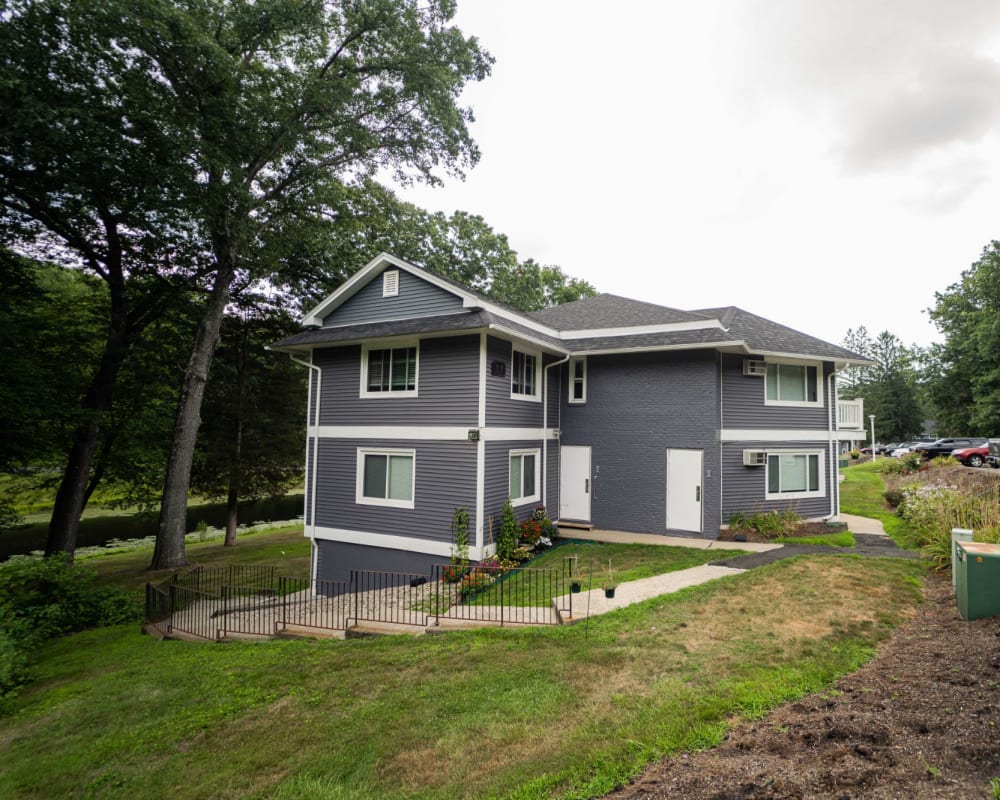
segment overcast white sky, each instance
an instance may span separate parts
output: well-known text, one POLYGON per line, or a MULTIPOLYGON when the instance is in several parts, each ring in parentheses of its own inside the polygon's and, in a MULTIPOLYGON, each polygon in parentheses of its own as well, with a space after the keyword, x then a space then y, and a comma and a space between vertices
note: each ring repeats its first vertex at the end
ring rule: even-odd
POLYGON ((468 89, 463 99, 477 114, 472 130, 483 157, 464 182, 449 180, 444 188, 415 187, 401 194, 427 209, 480 213, 495 230, 506 234, 521 257, 556 265, 603 291, 684 309, 735 305, 835 343, 852 327, 892 331, 907 343, 925 345, 939 337, 924 310, 977 259, 986 243, 1000 236, 1000 3, 993 0, 712 0, 658 2, 635 0, 460 0, 456 23, 466 34, 476 35, 496 59, 492 77, 468 89))

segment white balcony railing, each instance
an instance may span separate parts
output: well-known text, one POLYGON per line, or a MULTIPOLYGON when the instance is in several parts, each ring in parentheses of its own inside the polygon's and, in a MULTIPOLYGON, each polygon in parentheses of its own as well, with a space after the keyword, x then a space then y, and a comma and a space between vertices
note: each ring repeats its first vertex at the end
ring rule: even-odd
POLYGON ((863 399, 856 399, 854 400, 838 400, 837 405, 837 424, 838 430, 865 430, 865 421, 864 414, 863 399))

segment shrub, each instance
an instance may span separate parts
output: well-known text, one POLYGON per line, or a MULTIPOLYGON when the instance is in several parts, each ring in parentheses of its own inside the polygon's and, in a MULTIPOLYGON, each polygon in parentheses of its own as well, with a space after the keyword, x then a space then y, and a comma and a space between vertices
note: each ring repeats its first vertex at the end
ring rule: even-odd
POLYGON ((469 520, 468 510, 463 507, 456 507, 453 514, 452 528, 453 544, 451 558, 451 564, 457 567, 464 567, 468 565, 469 557, 469 534, 468 530, 469 520))
POLYGON ((771 510, 750 515, 740 512, 732 516, 729 521, 730 528, 740 531, 753 531, 764 538, 771 539, 787 535, 795 531, 801 521, 801 517, 793 509, 785 509, 781 511, 771 510))
POLYGON ((142 620, 142 608, 137 599, 122 590, 97 586, 95 572, 73 565, 66 557, 54 556, 45 559, 17 556, 0 565, 0 697, 9 701, 18 688, 28 681, 31 652, 44 640, 89 627, 137 622, 142 620))
POLYGON ((850 452, 850 458, 854 460, 858 460, 860 457, 860 451, 855 449, 850 452))
POLYGON ((507 498, 502 509, 499 529, 496 542, 498 557, 502 560, 510 560, 517 546, 518 532, 518 524, 510 498, 507 498))
POLYGON ((902 489, 891 489, 886 491, 883 495, 888 505, 894 509, 899 507, 902 503, 904 499, 904 495, 902 489))

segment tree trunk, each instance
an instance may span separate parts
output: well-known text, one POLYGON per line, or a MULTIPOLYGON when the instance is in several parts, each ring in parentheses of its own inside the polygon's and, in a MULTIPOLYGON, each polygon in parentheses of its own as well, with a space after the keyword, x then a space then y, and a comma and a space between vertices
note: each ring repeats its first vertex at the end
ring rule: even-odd
POLYGON ((235 270, 228 260, 221 262, 203 315, 196 332, 195 341, 182 383, 166 472, 158 529, 151 569, 169 569, 186 566, 185 542, 187 505, 193 457, 200 418, 200 411, 209 369, 217 342, 235 270))
POLYGON ((237 398, 236 421, 230 465, 227 500, 227 525, 224 546, 229 547, 235 546, 236 542, 238 521, 238 502, 240 487, 242 444, 242 438, 244 425, 247 359, 249 325, 244 321, 241 335, 237 376, 237 398))
POLYGON ((127 341, 119 326, 112 324, 109 328, 100 365, 81 403, 86 415, 85 421, 77 428, 60 485, 57 491, 49 526, 45 552, 46 556, 65 552, 71 560, 75 551, 81 516, 94 485, 89 486, 93 461, 101 429, 102 416, 111 409, 114 386, 127 349, 127 341))
POLYGON ((224 547, 231 547, 236 546, 238 521, 238 486, 234 484, 230 484, 227 496, 227 521, 224 542, 224 547))

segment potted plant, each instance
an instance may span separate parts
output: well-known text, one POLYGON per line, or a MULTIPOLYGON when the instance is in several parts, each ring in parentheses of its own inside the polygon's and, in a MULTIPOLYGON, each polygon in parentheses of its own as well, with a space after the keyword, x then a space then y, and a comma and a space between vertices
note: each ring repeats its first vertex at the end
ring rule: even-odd
POLYGON ((570 577, 570 591, 573 593, 579 593, 587 580, 586 571, 582 570, 578 573, 570 577))
POLYGON ((607 574, 602 584, 606 598, 614 598, 617 584, 613 577, 613 573, 611 565, 611 561, 609 558, 607 574))

